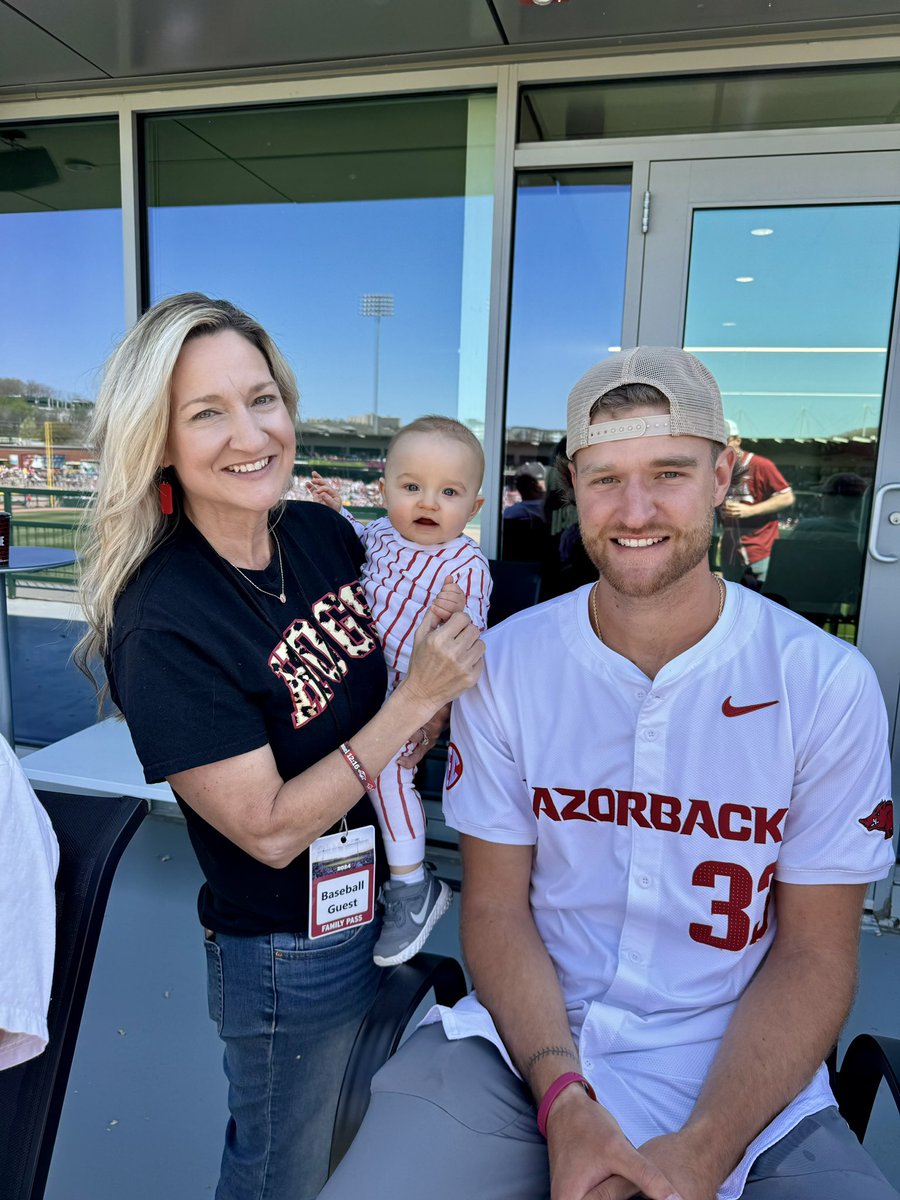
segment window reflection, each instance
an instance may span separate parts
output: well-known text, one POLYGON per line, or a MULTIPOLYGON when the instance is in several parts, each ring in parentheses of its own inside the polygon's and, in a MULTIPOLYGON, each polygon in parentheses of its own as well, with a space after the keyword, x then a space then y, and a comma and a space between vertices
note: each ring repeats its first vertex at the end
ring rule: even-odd
POLYGON ((745 471, 720 511, 712 564, 726 576, 758 589, 851 641, 855 639, 900 246, 900 204, 869 204, 697 211, 694 216, 684 345, 708 364, 722 387, 725 409, 745 471))
POLYGON ((0 437, 7 441, 4 470, 6 483, 27 480, 33 471, 45 473, 45 426, 49 423, 56 446, 81 442, 101 365, 124 327, 122 238, 118 134, 116 121, 94 121, 0 126, 0 260, 5 285, 0 293, 0 437), (10 447, 10 439, 32 444, 10 447))
POLYGON ((397 427, 426 412, 456 416, 482 437, 484 427, 491 250, 495 107, 494 95, 459 95, 188 113, 145 121, 151 302, 177 291, 197 290, 229 298, 259 319, 290 357, 302 389, 296 495, 305 497, 305 482, 313 468, 340 481, 346 500, 363 519, 379 511, 377 487, 386 443, 397 427))
POLYGON ((588 367, 619 347, 621 341, 631 184, 630 169, 623 168, 520 173, 517 186, 506 418, 506 440, 501 547, 503 560, 533 563, 541 597, 559 594, 596 575, 581 546, 574 506, 567 502, 554 460, 565 447, 566 401, 569 389, 588 367))
POLYGON ((693 75, 664 78, 608 80, 528 87, 522 90, 519 117, 519 142, 567 140, 578 138, 619 138, 716 132, 896 123, 900 117, 897 105, 897 66, 876 64, 857 67, 693 75))

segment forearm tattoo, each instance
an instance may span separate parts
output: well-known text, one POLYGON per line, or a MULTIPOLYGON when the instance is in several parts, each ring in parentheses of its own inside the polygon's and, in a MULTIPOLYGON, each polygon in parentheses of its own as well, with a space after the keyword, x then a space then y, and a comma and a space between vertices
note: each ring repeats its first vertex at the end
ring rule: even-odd
POLYGON ((543 1047, 531 1055, 526 1062, 524 1068, 524 1072, 526 1075, 535 1064, 544 1058, 552 1056, 566 1058, 573 1061, 578 1064, 578 1056, 569 1048, 559 1045, 552 1045, 543 1047))

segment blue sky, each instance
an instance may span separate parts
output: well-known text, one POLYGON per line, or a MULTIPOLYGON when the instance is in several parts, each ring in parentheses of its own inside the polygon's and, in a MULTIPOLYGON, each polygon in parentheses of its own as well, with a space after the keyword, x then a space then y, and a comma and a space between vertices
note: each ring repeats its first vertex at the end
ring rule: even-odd
MULTIPOLYGON (((368 412, 372 406, 375 322, 358 315, 363 292, 387 292, 395 297, 395 315, 382 321, 379 412, 407 419, 427 411, 457 412, 465 201, 459 197, 316 204, 160 208, 150 213, 151 279, 154 298, 189 288, 226 296, 251 311, 271 331, 297 370, 304 417, 346 416, 368 412)), ((877 423, 900 243, 900 204, 705 211, 695 215, 685 337, 718 376, 730 415, 748 436, 824 436, 877 423), (867 353, 801 353, 815 347, 862 348, 867 353)), ((584 369, 620 342, 629 198, 628 186, 521 187, 517 209, 509 367, 509 424, 562 427, 567 390, 584 369)), ((0 256, 5 284, 0 305, 0 375, 38 379, 66 393, 94 395, 97 371, 123 327, 121 223, 117 210, 0 215, 0 256)), ((490 221, 490 197, 476 197, 468 217, 490 221)))
POLYGON ((621 337, 630 188, 626 185, 573 185, 518 188, 516 219, 516 241, 513 272, 507 410, 507 424, 547 428, 564 428, 567 393, 582 373, 620 343, 621 337))
MULTIPOLYGON (((454 197, 345 203, 156 209, 150 216, 152 299, 191 288, 231 299, 258 318, 288 356, 299 380, 303 417, 337 417, 371 412, 373 395, 375 320, 358 315, 363 293, 386 293, 394 296, 394 316, 381 320, 379 412, 408 419, 427 411, 456 412, 460 325, 461 259, 464 200, 454 197)), ((480 200, 490 213, 490 199, 480 200)))
POLYGON ((64 392, 94 398, 99 369, 125 328, 121 216, 118 209, 0 214, 0 275, 4 284, 0 293, 0 375, 38 381, 64 392))
POLYGON ((825 436, 878 424, 900 244, 900 205, 858 205, 709 210, 695 213, 684 344, 696 348, 722 387, 727 415, 736 420, 744 434, 755 436, 825 436))

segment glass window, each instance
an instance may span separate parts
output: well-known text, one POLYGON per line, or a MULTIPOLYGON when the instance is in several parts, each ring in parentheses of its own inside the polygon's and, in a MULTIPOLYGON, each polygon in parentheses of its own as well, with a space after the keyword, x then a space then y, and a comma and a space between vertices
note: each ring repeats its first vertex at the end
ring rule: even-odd
MULTIPOLYGON (((581 549, 574 507, 563 502, 553 462, 564 445, 567 392, 584 371, 619 347, 622 334, 627 240, 631 192, 631 173, 629 167, 522 173, 517 178, 516 210, 506 415, 506 447, 501 550, 503 559, 531 562, 545 597, 576 586, 593 572, 581 549)), ((525 594, 519 577, 514 590, 519 597, 525 594)))
POLYGON ((4 285, 0 294, 0 438, 34 440, 50 420, 58 444, 71 440, 70 433, 82 427, 85 408, 94 397, 100 367, 124 327, 122 237, 118 129, 115 120, 0 127, 0 266, 4 285))
POLYGON ((743 472, 720 511, 712 555, 713 566, 723 574, 769 595, 852 642, 856 634, 900 249, 900 204, 822 204, 772 208, 705 209, 694 212, 684 345, 708 364, 719 382, 743 472))
POLYGON ((343 480, 345 499, 364 517, 374 513, 385 445, 393 430, 417 416, 436 412, 459 418, 481 436, 484 428, 493 195, 495 100, 489 93, 185 113, 147 118, 144 129, 149 245, 149 301, 188 289, 225 297, 251 312, 271 333, 294 365, 301 391, 297 496, 303 495, 310 468, 343 480))
MULTIPOLYGON (((0 126, 0 411, 0 506, 12 515, 12 558, 23 545, 73 549, 76 527, 95 484, 94 465, 83 442, 103 362, 124 330, 123 263, 118 128, 115 119, 0 126)), ((63 738, 96 721, 96 699, 90 683, 74 668, 69 655, 84 626, 47 620, 45 600, 73 601, 76 590, 73 566, 5 577, 2 587, 25 604, 9 616, 15 740, 40 746, 63 738)))
POLYGON ((608 81, 523 88, 520 101, 519 141, 526 142, 587 138, 609 138, 894 123, 900 120, 900 108, 897 104, 900 67, 891 64, 840 69, 779 71, 608 81))

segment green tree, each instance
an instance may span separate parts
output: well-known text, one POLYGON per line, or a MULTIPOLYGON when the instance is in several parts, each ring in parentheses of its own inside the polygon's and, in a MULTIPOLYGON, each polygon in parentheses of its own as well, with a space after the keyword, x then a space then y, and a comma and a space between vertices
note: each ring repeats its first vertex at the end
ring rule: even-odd
POLYGON ((39 423, 33 412, 31 412, 21 418, 18 431, 18 436, 23 439, 31 441, 38 440, 42 434, 42 426, 39 427, 39 423))
POLYGON ((25 419, 30 418, 34 421, 34 410, 32 405, 20 397, 0 397, 0 436, 8 438, 15 438, 23 436, 20 432, 21 425, 25 419))

